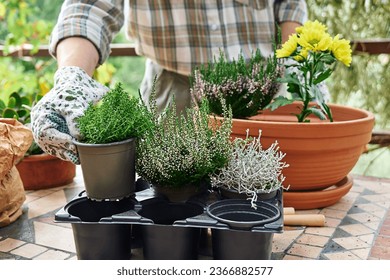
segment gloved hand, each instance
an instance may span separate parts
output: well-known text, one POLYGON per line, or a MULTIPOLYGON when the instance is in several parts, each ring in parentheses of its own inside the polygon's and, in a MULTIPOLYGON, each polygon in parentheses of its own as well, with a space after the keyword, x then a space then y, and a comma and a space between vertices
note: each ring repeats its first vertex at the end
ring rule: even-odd
POLYGON ((68 66, 57 70, 54 77, 54 87, 32 108, 31 115, 32 130, 35 142, 47 153, 62 159, 70 161, 76 164, 80 163, 76 147, 72 142, 73 139, 80 140, 80 133, 76 123, 75 119, 82 115, 92 101, 94 103, 98 102, 109 89, 92 79, 85 71, 78 67, 68 66))

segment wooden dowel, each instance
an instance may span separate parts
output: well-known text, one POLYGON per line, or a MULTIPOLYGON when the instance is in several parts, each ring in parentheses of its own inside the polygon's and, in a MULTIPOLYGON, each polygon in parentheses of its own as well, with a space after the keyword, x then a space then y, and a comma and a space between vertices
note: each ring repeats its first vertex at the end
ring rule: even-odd
POLYGON ((321 227, 325 225, 325 216, 321 214, 297 214, 293 215, 285 215, 284 218, 284 225, 293 226, 317 226, 321 227))
POLYGON ((283 214, 286 215, 291 215, 295 214, 295 209, 292 207, 284 207, 283 210, 283 214))

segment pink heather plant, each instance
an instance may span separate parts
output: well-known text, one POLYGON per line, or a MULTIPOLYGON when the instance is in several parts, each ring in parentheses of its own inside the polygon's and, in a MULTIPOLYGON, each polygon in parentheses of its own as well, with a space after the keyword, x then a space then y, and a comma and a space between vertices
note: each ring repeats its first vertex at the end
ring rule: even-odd
POLYGON ((228 61, 223 53, 221 52, 218 60, 208 64, 207 66, 203 65, 194 71, 192 78, 191 93, 196 100, 205 98, 209 101, 210 111, 215 114, 222 115, 222 106, 220 100, 220 94, 225 99, 227 106, 231 106, 233 118, 246 118, 255 115, 267 105, 269 104, 279 89, 279 85, 276 80, 282 76, 282 69, 278 64, 275 56, 264 58, 258 49, 247 62, 242 55, 238 56, 238 60, 228 61))

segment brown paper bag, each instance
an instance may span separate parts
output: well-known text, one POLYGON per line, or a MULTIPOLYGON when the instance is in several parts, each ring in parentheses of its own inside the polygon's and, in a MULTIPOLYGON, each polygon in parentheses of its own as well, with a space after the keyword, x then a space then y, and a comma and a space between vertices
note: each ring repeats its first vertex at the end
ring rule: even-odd
POLYGON ((33 141, 31 130, 26 127, 15 119, 8 119, 0 118, 0 227, 10 224, 18 218, 22 213, 21 207, 26 199, 23 184, 23 183, 15 166, 23 157, 33 141))
POLYGON ((21 208, 26 198, 24 190, 23 184, 20 177, 16 167, 14 166, 6 175, 0 182, 0 227, 6 226, 16 220, 22 213, 21 208))

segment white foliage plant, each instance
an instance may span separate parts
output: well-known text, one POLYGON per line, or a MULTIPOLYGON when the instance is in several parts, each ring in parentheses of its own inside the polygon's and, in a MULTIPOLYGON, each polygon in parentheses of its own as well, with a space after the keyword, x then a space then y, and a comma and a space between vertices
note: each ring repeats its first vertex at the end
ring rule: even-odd
POLYGON ((285 155, 279 149, 278 144, 276 140, 268 149, 263 150, 260 139, 261 135, 261 130, 257 138, 248 137, 248 130, 246 139, 236 138, 234 141, 232 155, 227 165, 211 176, 211 183, 213 187, 220 188, 227 188, 238 192, 247 194, 251 202, 252 207, 256 208, 256 203, 259 193, 268 193, 283 188, 288 189, 283 186, 285 178, 282 173, 283 169, 290 165, 282 161, 285 155))

